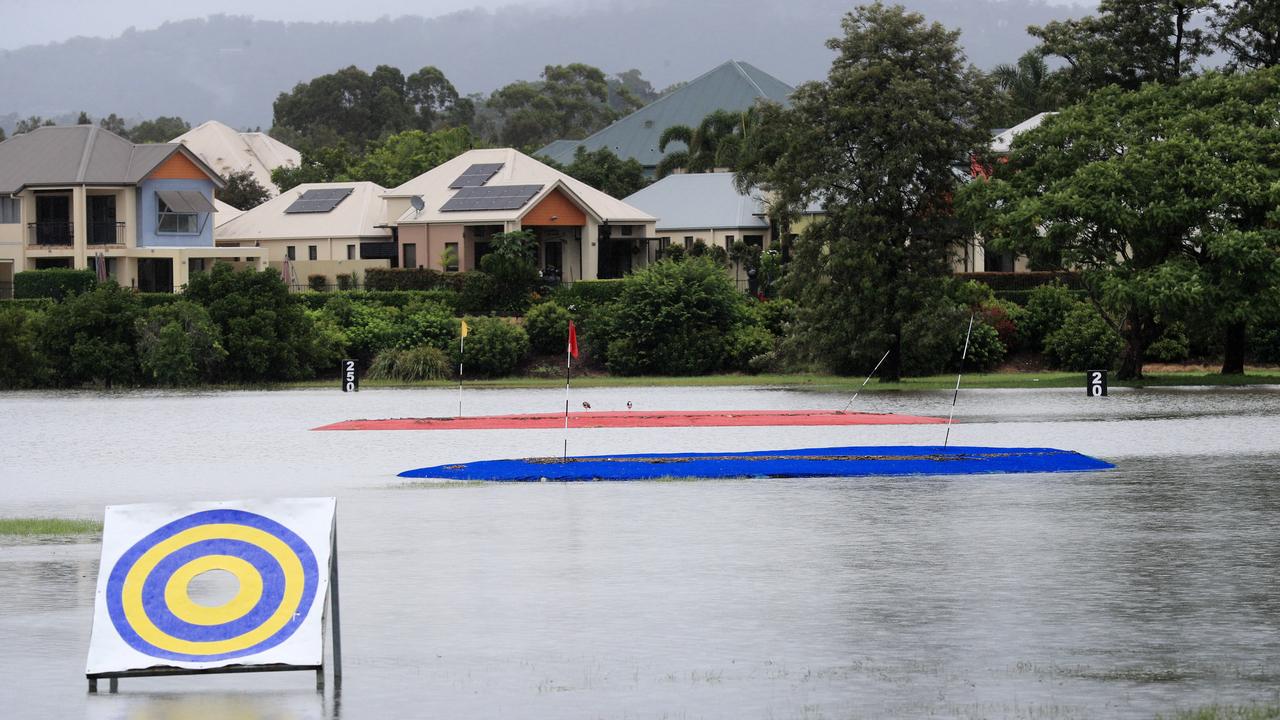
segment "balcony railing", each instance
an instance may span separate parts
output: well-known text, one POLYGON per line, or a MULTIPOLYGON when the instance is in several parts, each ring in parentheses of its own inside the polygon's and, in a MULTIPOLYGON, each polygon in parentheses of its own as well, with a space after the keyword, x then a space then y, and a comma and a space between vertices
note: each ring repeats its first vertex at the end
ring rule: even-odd
POLYGON ((89 245, 105 245, 124 244, 124 234, 125 222, 94 221, 88 224, 88 236, 87 241, 89 245))
POLYGON ((73 242, 73 223, 69 221, 38 221, 27 224, 30 232, 29 244, 43 246, 71 246, 73 242))

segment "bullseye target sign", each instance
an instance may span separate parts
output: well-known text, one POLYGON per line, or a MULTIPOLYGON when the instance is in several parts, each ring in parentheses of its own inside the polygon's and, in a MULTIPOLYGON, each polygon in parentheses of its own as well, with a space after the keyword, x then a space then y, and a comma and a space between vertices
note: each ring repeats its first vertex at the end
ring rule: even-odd
POLYGON ((172 505, 157 504, 112 506, 106 510, 92 635, 86 671, 89 676, 145 670, 158 667, 203 670, 229 666, 286 665, 313 668, 323 665, 325 605, 329 590, 336 504, 333 497, 172 505), (224 593, 212 598, 193 592, 201 578, 217 574, 223 582, 224 593))

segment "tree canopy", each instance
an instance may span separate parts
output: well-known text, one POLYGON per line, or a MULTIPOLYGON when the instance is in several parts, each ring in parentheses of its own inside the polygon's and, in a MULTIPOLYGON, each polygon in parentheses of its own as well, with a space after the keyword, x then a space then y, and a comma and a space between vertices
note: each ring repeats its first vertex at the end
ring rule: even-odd
POLYGON ((271 196, 270 191, 259 183, 251 171, 247 169, 230 173, 224 178, 225 186, 216 192, 217 198, 239 210, 247 211, 267 201, 271 196))

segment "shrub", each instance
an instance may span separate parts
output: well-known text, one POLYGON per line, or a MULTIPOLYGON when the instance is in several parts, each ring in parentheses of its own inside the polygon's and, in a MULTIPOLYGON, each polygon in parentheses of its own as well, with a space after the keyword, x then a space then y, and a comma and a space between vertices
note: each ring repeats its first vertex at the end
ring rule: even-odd
POLYGON ((348 291, 354 289, 355 283, 353 274, 345 273, 340 273, 336 275, 337 290, 342 291, 348 291))
POLYGON ((352 303, 349 308, 343 307, 334 317, 347 335, 349 351, 363 361, 384 350, 399 346, 407 333, 403 321, 403 314, 400 309, 386 306, 352 303))
POLYGON ((37 358, 37 344, 40 326, 44 316, 42 312, 10 302, 0 303, 0 389, 7 389, 31 387, 41 383, 40 371, 42 365, 37 358))
POLYGON ((429 346, 443 351, 457 343, 460 330, 459 321, 446 306, 433 303, 423 303, 409 306, 404 312, 403 321, 403 333, 396 345, 403 350, 423 346, 429 346))
POLYGON ((1256 362, 1267 364, 1273 364, 1280 363, 1280 325, 1269 324, 1259 326, 1251 329, 1248 344, 1251 354, 1256 362))
POLYGON ((1049 333, 1044 342, 1045 354, 1051 365, 1060 369, 1080 371, 1111 368, 1115 363, 1123 346, 1123 341, 1089 304, 1078 303, 1068 314, 1061 327, 1049 333))
POLYGON ((14 296, 19 299, 32 298, 49 298, 60 301, 67 297, 83 293, 94 287, 97 281, 95 272, 90 270, 75 270, 68 268, 50 268, 41 270, 22 271, 14 274, 14 296))
POLYGON ((630 375, 646 374, 696 375, 712 372, 720 368, 726 360, 728 333, 748 319, 747 301, 720 266, 709 260, 693 258, 684 262, 660 261, 625 278, 623 290, 617 301, 609 305, 600 329, 608 339, 606 362, 611 372, 630 375))
POLYGON ((776 337, 783 337, 787 335, 791 324, 795 320, 797 309, 796 303, 789 299, 776 299, 762 302, 757 302, 752 305, 755 315, 763 327, 776 337))
POLYGON ((772 352, 775 344, 774 336, 765 328, 755 325, 740 325, 732 330, 727 337, 727 349, 729 366, 736 370, 753 372, 751 364, 754 359, 772 352))
POLYGON ((525 318, 525 329, 528 334, 533 352, 541 354, 564 353, 567 347, 568 325, 571 318, 570 312, 552 300, 536 305, 529 310, 525 318))
POLYGON ((683 245, 676 244, 672 244, 660 251, 659 259, 668 259, 677 262, 684 260, 686 256, 686 251, 683 245))
POLYGON ((381 268, 371 268, 365 271, 365 285, 367 290, 374 291, 418 290, 432 290, 446 288, 446 283, 443 272, 427 268, 407 268, 403 269, 381 268))
POLYGON ((997 333, 1000 341, 1004 347, 1004 354, 1015 352, 1024 346, 1021 327, 1025 321, 1026 311, 1020 306, 1010 301, 993 299, 978 310, 978 317, 984 325, 992 327, 997 333))
POLYGON ((378 353, 371 364, 368 373, 369 379, 409 382, 428 380, 442 380, 451 376, 451 364, 444 352, 435 347, 423 346, 410 349, 389 349, 378 353))
POLYGON ((563 307, 581 309, 587 306, 604 306, 616 300, 624 289, 624 279, 607 279, 605 280, 580 280, 568 285, 560 285, 552 291, 552 299, 563 307))
MULTIPOLYGON (((529 339, 524 329, 504 319, 484 317, 467 317, 469 331, 465 346, 465 371, 468 376, 489 377, 501 377, 510 375, 529 353, 529 339)), ((453 351, 457 355, 457 347, 453 351)))
MULTIPOLYGON (((993 369, 1003 361, 1006 355, 1006 346, 1002 340, 996 328, 982 322, 975 322, 972 331, 964 364, 965 371, 982 372, 993 369)), ((963 353, 963 344, 961 351, 963 353)))
POLYGON ((135 294, 113 282, 107 282, 79 295, 71 296, 50 310, 41 332, 38 345, 47 365, 51 380, 56 384, 73 386, 88 383, 111 385, 119 384, 133 385, 138 379, 138 365, 135 353, 136 335, 136 322, 141 313, 141 305, 135 294))
POLYGON ((279 380, 294 380, 307 377, 329 360, 313 355, 317 347, 314 326, 301 304, 291 301, 288 290, 275 269, 260 272, 248 268, 237 271, 225 263, 216 263, 212 270, 194 275, 185 290, 186 298, 205 307, 212 321, 219 327, 228 356, 220 374, 220 379, 238 382, 253 382, 279 380))
POLYGON ((1058 282, 1037 287, 1031 291, 1024 308, 1025 312, 1021 327, 1021 339, 1023 346, 1032 351, 1039 351, 1044 349, 1045 340, 1049 334, 1062 327, 1067 317, 1080 303, 1074 294, 1065 286, 1058 282))
POLYGON ((185 386, 213 380, 227 353, 221 342, 220 332, 203 307, 189 301, 180 301, 150 308, 137 321, 137 353, 142 374, 148 381, 167 386, 185 386))
POLYGON ((458 312, 466 314, 476 314, 487 313, 493 310, 495 305, 496 283, 492 277, 486 273, 478 271, 464 273, 465 277, 461 278, 457 307, 458 312))
POLYGON ((308 285, 311 290, 317 292, 322 292, 326 290, 328 286, 327 276, 321 274, 312 274, 308 276, 308 285))
POLYGON ((990 286, 978 280, 971 279, 952 282, 948 293, 954 301, 963 306, 976 310, 984 306, 994 303, 995 295, 990 286))
POLYGON ((541 281, 537 265, 537 244, 532 231, 523 230, 496 234, 491 237, 488 251, 480 260, 480 269, 492 277, 494 281, 491 294, 493 310, 522 313, 529 307, 531 294, 541 281))
POLYGON ((401 308, 405 308, 411 305, 425 303, 433 303, 445 306, 452 312, 456 313, 458 305, 458 295, 455 291, 442 289, 427 291, 341 291, 323 294, 309 293, 294 294, 289 297, 291 301, 313 310, 323 309, 331 299, 339 297, 345 298, 353 302, 401 308))
POLYGON ((1152 362, 1173 363, 1185 361, 1189 357, 1190 351, 1190 342, 1184 326, 1177 322, 1167 327, 1159 338, 1146 349, 1146 358, 1152 362))

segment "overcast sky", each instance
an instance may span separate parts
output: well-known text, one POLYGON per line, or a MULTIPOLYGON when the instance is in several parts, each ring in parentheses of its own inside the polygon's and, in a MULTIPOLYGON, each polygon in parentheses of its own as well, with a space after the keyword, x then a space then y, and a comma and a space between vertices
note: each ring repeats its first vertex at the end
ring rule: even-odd
MULTIPOLYGON (((372 20, 384 15, 397 16, 409 14, 430 17, 472 8, 493 9, 510 5, 548 5, 573 7, 584 0, 368 0, 294 0, 290 3, 271 0, 0 0, 0 50, 61 41, 77 36, 115 36, 132 26, 140 30, 154 28, 166 21, 187 19, 219 13, 253 16, 265 20, 343 21, 352 20, 372 20)), ((1095 5, 1097 0, 1048 0, 1049 4, 1095 5)), ((804 0, 792 0, 798 6, 804 0)))

